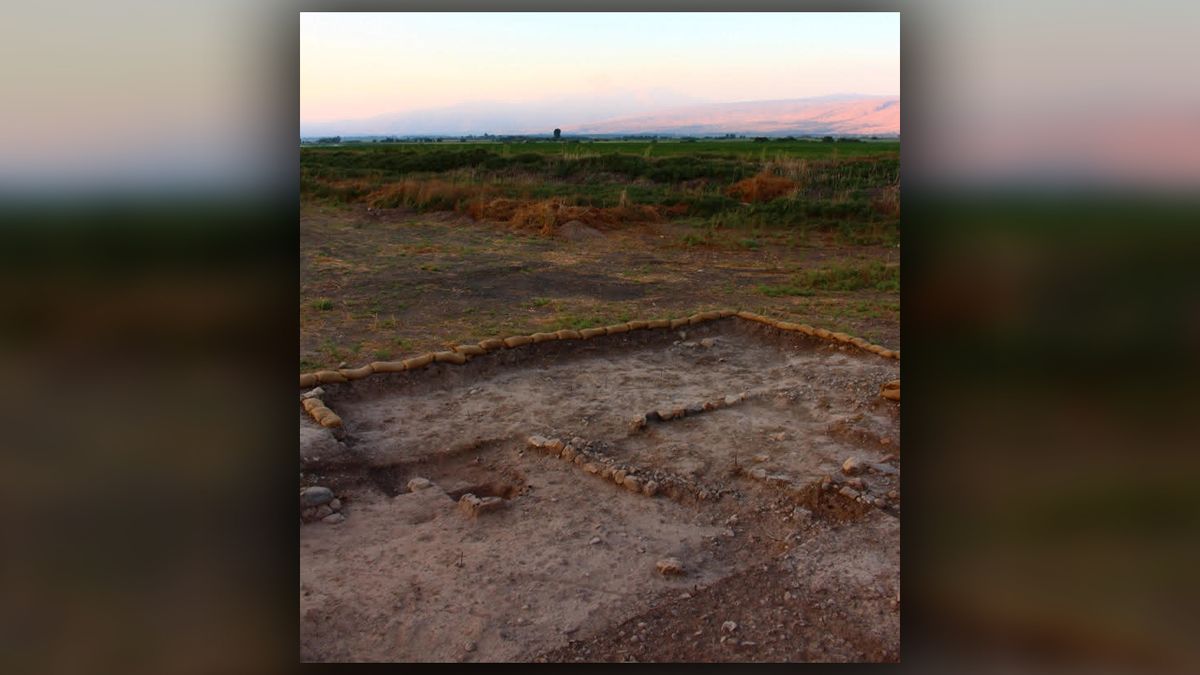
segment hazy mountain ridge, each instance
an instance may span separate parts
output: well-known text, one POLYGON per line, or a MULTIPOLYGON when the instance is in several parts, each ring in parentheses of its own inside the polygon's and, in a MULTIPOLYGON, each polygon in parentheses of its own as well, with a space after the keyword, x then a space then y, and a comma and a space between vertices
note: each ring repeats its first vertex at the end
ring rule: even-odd
POLYGON ((301 124, 301 136, 340 135, 389 135, 544 134, 559 126, 567 134, 646 134, 697 135, 731 133, 773 135, 897 135, 900 128, 900 96, 873 96, 842 94, 813 98, 678 105, 645 112, 646 103, 633 115, 637 103, 605 99, 593 101, 568 100, 522 104, 487 102, 471 102, 445 108, 380 115, 365 119, 301 124))
POLYGON ((893 135, 900 133, 900 100, 898 96, 870 97, 835 96, 817 98, 743 102, 690 106, 657 113, 609 120, 594 123, 564 127, 565 132, 582 134, 629 133, 710 134, 717 133, 806 134, 893 135))

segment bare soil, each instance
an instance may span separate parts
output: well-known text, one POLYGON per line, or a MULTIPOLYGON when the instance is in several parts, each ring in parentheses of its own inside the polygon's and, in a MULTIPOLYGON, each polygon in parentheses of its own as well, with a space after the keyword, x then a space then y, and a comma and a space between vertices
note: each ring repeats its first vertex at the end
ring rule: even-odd
POLYGON ((343 427, 330 432, 300 413, 301 483, 331 486, 342 501, 345 522, 300 527, 300 653, 304 661, 893 661, 899 660, 899 406, 878 396, 880 384, 899 377, 899 363, 869 353, 730 317, 678 330, 644 330, 583 340, 549 341, 476 357, 463 366, 436 364, 419 371, 374 376, 341 385, 323 385, 325 403, 343 418, 343 427), (623 488, 598 473, 617 466, 665 487, 653 496, 623 488), (530 446, 534 434, 586 451, 587 463, 575 463, 530 446), (467 494, 503 499, 503 509, 471 516, 454 501, 467 494), (851 480, 840 467, 852 455, 876 466, 851 480), (684 576, 663 576, 655 563, 669 556, 683 562, 684 576), (662 421, 647 412, 692 409, 688 415, 662 421), (416 476, 432 480, 433 487, 413 492, 406 486, 416 476))
POLYGON ((300 372, 407 357, 489 337, 610 324, 628 320, 683 316, 702 310, 730 307, 845 332, 894 349, 899 349, 899 292, 866 289, 770 295, 763 288, 788 284, 799 272, 876 263, 899 265, 899 249, 876 246, 844 246, 833 235, 799 234, 785 230, 719 230, 713 244, 697 245, 686 243, 703 232, 688 224, 672 222, 628 225, 579 241, 508 230, 503 226, 449 213, 414 213, 402 210, 369 211, 364 207, 329 207, 305 204, 300 221, 300 372))

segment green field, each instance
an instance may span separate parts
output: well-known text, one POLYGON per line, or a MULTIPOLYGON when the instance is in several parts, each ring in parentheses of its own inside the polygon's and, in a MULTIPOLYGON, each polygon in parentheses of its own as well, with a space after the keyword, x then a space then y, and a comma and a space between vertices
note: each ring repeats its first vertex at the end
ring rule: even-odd
POLYGON ((549 230, 567 220, 580 220, 593 226, 610 228, 637 222, 685 221, 708 229, 783 228, 800 232, 838 232, 851 243, 892 243, 898 240, 899 206, 899 141, 729 140, 456 142, 386 143, 367 142, 301 146, 301 196, 305 201, 329 204, 365 204, 376 209, 403 208, 419 211, 458 211, 479 220, 504 222, 516 229, 549 230))

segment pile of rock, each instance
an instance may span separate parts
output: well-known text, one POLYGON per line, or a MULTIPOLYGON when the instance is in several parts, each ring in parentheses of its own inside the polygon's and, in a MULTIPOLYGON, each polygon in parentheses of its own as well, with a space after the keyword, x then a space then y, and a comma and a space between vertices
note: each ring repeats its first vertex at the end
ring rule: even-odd
POLYGON ((486 497, 478 497, 471 493, 465 493, 459 500, 458 505, 461 511, 472 518, 476 517, 481 514, 495 511, 503 508, 508 504, 505 500, 499 497, 492 496, 486 497))
POLYGON ((330 524, 338 524, 344 521, 345 517, 341 512, 343 506, 341 502, 328 487, 316 486, 311 486, 300 489, 300 515, 302 523, 309 523, 319 521, 330 524))
POLYGON ((889 476, 899 475, 899 469, 884 463, 869 462, 857 457, 849 457, 843 463, 841 472, 846 477, 826 475, 822 478, 821 485, 822 489, 836 492, 845 498, 883 509, 899 510, 899 492, 893 489, 884 494, 872 494, 872 486, 861 477, 870 472, 889 476))

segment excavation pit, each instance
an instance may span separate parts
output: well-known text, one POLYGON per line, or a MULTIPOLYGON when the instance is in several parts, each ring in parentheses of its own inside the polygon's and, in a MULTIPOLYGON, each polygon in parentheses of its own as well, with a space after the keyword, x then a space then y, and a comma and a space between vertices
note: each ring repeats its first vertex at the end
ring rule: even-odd
MULTIPOLYGON (((874 589, 899 590, 898 474, 869 470, 853 497, 841 468, 848 456, 892 469, 899 466, 899 403, 880 397, 880 385, 899 378, 899 362, 848 344, 732 317, 669 329, 636 330, 586 339, 547 340, 414 370, 322 384, 324 403, 342 419, 338 429, 323 429, 302 412, 301 423, 310 438, 319 432, 339 439, 344 448, 337 461, 307 466, 314 480, 334 480, 350 497, 344 524, 301 528, 301 635, 304 660, 533 660, 589 643, 602 644, 634 616, 647 625, 702 633, 716 612, 699 600, 705 588, 742 583, 799 597, 794 611, 809 616, 796 640, 827 616, 849 626, 824 655, 834 661, 899 650, 898 617, 874 589), (831 607, 818 599, 832 589, 807 587, 788 556, 802 545, 825 563, 853 570, 856 587, 837 590, 859 604, 831 607), (455 504, 467 494, 505 499, 505 508, 468 519, 455 504), (630 421, 656 410, 682 410, 686 413, 639 427, 630 421), (663 576, 654 566, 665 557, 683 561, 686 576, 663 576), (434 485, 414 493, 405 486, 418 475, 434 485), (530 436, 561 443, 563 450, 532 446, 530 436), (763 566, 783 570, 764 580, 763 566), (682 593, 697 600, 677 608, 682 593)), ((640 660, 654 659, 654 641, 637 641, 625 649, 640 660)))

